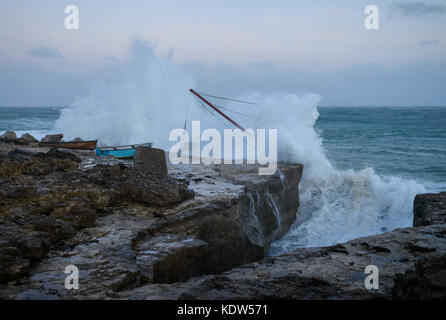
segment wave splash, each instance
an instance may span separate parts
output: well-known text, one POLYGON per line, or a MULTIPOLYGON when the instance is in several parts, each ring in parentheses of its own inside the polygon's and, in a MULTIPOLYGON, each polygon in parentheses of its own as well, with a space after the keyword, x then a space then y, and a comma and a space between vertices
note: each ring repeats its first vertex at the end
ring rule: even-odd
MULTIPOLYGON (((249 128, 278 129, 279 149, 279 161, 304 163, 305 168, 300 187, 301 206, 295 223, 284 237, 272 244, 270 255, 276 255, 300 247, 326 246, 350 240, 357 237, 380 233, 400 227, 406 227, 412 225, 412 204, 414 196, 425 191, 424 187, 413 181, 408 181, 395 177, 380 177, 369 167, 358 172, 353 170, 342 171, 333 167, 326 155, 322 143, 322 139, 315 130, 314 126, 319 116, 317 106, 321 98, 314 94, 273 93, 269 94, 250 93, 237 98, 258 103, 248 111, 255 119, 243 119, 244 126, 249 128)), ((119 81, 113 84, 97 83, 92 87, 90 95, 84 98, 77 98, 69 108, 63 109, 60 118, 56 121, 55 130, 64 133, 67 138, 81 137, 85 139, 98 139, 103 145, 132 144, 153 141, 156 146, 167 150, 173 144, 168 141, 169 132, 175 128, 183 128, 185 119, 202 121, 202 127, 219 128, 220 124, 205 111, 193 105, 188 89, 194 86, 194 81, 170 60, 156 57, 151 46, 140 40, 135 40, 131 48, 129 61, 119 70, 119 81)))
POLYGON ((299 96, 287 94, 275 95, 265 95, 259 99, 264 101, 264 121, 276 126, 279 131, 279 148, 281 155, 279 159, 303 163, 305 167, 300 187, 300 207, 297 220, 286 235, 272 244, 269 255, 277 255, 301 247, 312 247, 327 246, 364 236, 378 234, 398 228, 412 226, 412 203, 416 194, 426 192, 424 187, 412 180, 405 180, 398 177, 379 177, 371 167, 358 171, 352 169, 344 171, 336 169, 329 161, 322 145, 322 139, 315 130, 314 126, 319 115, 317 109, 318 97, 314 95, 299 96))
POLYGON ((194 81, 176 65, 172 61, 170 57, 164 58, 157 57, 150 44, 140 39, 135 39, 132 43, 128 60, 125 64, 112 71, 114 81, 106 81, 97 82, 91 85, 89 95, 82 98, 77 97, 70 107, 62 110, 61 115, 55 124, 55 130, 64 133, 66 139, 70 139, 78 136, 84 139, 98 139, 101 145, 119 145, 152 142, 159 147, 166 147, 167 139, 171 130, 175 128, 183 128, 185 119, 186 103, 189 98, 189 88, 193 87, 194 81))

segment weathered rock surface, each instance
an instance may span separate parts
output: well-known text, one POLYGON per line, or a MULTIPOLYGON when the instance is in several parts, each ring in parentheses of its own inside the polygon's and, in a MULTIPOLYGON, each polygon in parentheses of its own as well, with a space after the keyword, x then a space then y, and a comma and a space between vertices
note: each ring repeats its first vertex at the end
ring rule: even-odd
POLYGON ((20 138, 17 138, 16 133, 12 131, 8 131, 6 132, 0 136, 0 142, 6 143, 14 145, 29 145, 31 144, 36 145, 39 141, 33 137, 33 136, 27 133, 23 134, 20 138))
POLYGON ((420 194, 415 197, 414 202, 414 226, 422 226, 429 225, 446 223, 446 191, 438 194, 420 194))
MULTIPOLYGON (((64 173, 61 179, 71 187, 76 186, 80 189, 98 194, 102 191, 101 202, 94 205, 83 205, 94 212, 94 224, 85 216, 85 220, 74 219, 69 220, 69 216, 80 217, 76 213, 56 212, 52 209, 45 211, 48 218, 76 221, 79 225, 72 234, 53 244, 50 249, 43 248, 44 256, 28 257, 29 263, 16 273, 16 281, 0 285, 0 298, 14 299, 119 298, 119 292, 151 283, 174 283, 205 274, 223 272, 242 264, 262 259, 271 242, 281 236, 295 219, 298 206, 298 185, 302 172, 302 165, 281 166, 279 174, 269 177, 259 177, 255 166, 228 168, 224 166, 171 166, 169 178, 143 174, 134 168, 121 165, 110 166, 99 165, 81 172, 77 170, 64 173), (72 263, 80 269, 80 289, 72 291, 64 289, 64 268, 72 263)), ((20 262, 25 263, 23 258, 15 263, 20 266, 20 262)))
POLYGON ((47 252, 58 246, 60 242, 76 235, 81 229, 95 226, 97 218, 119 207, 136 205, 141 203, 153 206, 169 206, 193 197, 193 192, 188 190, 186 182, 170 178, 160 178, 156 176, 137 173, 135 169, 121 165, 107 166, 99 166, 86 170, 78 169, 81 159, 73 153, 52 149, 45 153, 20 150, 15 149, 0 157, 0 283, 20 279, 28 274, 31 270, 47 252))
POLYGON ((27 175, 42 176, 47 175, 53 172, 63 172, 77 168, 81 159, 71 153, 59 151, 55 149, 48 151, 48 153, 44 153, 40 152, 36 153, 16 149, 9 152, 8 155, 0 158, 0 179, 5 179, 11 183, 20 178, 21 175, 27 175))
POLYGON ((0 136, 0 141, 7 142, 13 142, 17 141, 17 137, 15 132, 11 131, 6 131, 5 133, 0 136))
POLYGON ((38 152, 8 149, 8 154, 0 156, 0 299, 326 299, 446 299, 446 193, 418 195, 414 201, 414 227, 395 230, 385 234, 367 237, 325 248, 302 248, 277 257, 262 260, 272 241, 281 237, 295 220, 298 206, 298 185, 302 172, 302 165, 281 165, 275 176, 258 176, 257 166, 170 166, 168 177, 137 170, 130 163, 122 162, 112 165, 92 165, 91 156, 58 151, 38 152), (80 273, 80 290, 65 290, 65 267, 69 265, 77 265, 80 273), (379 290, 367 290, 364 285, 364 270, 369 264, 379 267, 379 290))
POLYGON ((165 177, 161 175, 145 173, 130 167, 121 164, 116 166, 99 165, 85 172, 86 179, 98 185, 103 186, 111 191, 111 201, 115 204, 121 204, 127 202, 134 202, 163 207, 179 203, 188 199, 192 199, 194 195, 193 191, 189 190, 186 183, 170 177, 165 177))
POLYGON ((41 142, 45 142, 52 143, 61 142, 61 141, 63 138, 63 134, 49 134, 51 135, 47 135, 41 139, 41 142))
POLYGON ((419 195, 415 201, 415 211, 420 210, 425 214, 425 221, 420 221, 420 217, 414 217, 423 226, 396 230, 385 234, 361 238, 346 243, 324 248, 302 248, 283 255, 243 266, 222 274, 193 278, 185 283, 165 284, 154 284, 120 292, 119 297, 123 299, 303 299, 446 299, 446 225, 443 219, 446 212, 444 193, 435 195, 419 195), (367 290, 364 285, 365 276, 364 271, 367 265, 376 265, 379 269, 379 290, 367 290))
POLYGON ((18 140, 17 138, 16 144, 23 145, 35 144, 38 143, 38 140, 31 135, 27 133, 24 133, 18 140))

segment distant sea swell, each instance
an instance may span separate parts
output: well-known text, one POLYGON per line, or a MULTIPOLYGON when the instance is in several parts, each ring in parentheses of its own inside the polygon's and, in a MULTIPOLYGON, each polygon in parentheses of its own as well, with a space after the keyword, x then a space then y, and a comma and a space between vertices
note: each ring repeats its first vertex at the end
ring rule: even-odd
POLYGON ((47 107, 44 106, 40 107, 0 107, 0 132, 9 130, 14 131, 19 135, 25 133, 29 133, 39 139, 45 135, 54 132, 55 121, 60 117, 61 112, 64 107, 47 107))

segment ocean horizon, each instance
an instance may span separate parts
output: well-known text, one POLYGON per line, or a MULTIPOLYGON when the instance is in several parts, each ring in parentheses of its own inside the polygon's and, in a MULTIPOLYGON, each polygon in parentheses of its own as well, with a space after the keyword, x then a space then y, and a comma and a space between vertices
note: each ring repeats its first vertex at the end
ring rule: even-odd
MULTIPOLYGON (((430 191, 435 192, 446 188, 446 139, 446 129, 443 122, 446 117, 446 107, 438 106, 374 106, 370 107, 362 106, 358 107, 346 106, 318 106, 320 116, 316 123, 315 128, 322 138, 324 147, 330 161, 339 169, 352 169, 359 170, 370 166, 379 174, 387 176, 395 175, 408 179, 413 179, 422 184, 430 191)), ((18 106, 12 107, 0 106, 0 133, 7 131, 14 131, 20 134, 29 133, 40 139, 47 134, 55 133, 54 124, 66 106, 18 106)))

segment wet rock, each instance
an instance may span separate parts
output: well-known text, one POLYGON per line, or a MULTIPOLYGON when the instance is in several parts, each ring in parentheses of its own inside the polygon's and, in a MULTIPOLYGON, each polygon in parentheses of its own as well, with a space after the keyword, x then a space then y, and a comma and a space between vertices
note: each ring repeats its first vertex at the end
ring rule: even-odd
POLYGON ((25 150, 17 149, 11 151, 0 160, 0 282, 7 282, 27 275, 31 269, 44 255, 61 241, 75 235, 78 230, 89 227, 93 227, 100 212, 107 211, 110 200, 110 191, 101 189, 97 186, 80 182, 78 178, 82 173, 77 170, 80 159, 74 154, 57 150, 51 150, 47 153, 37 153, 25 150))
MULTIPOLYGON (((201 241, 206 244, 205 248, 194 250, 195 269, 183 269, 176 281, 181 281, 200 274, 213 274, 226 271, 236 266, 262 259, 273 240, 279 238, 294 221, 298 207, 298 185, 302 172, 302 165, 291 165, 281 167, 281 173, 274 176, 259 178, 257 171, 252 168, 247 170, 238 168, 226 169, 225 174, 233 180, 244 185, 239 193, 228 199, 217 199, 184 210, 169 219, 160 221, 159 225, 136 236, 133 244, 137 252, 158 252, 157 244, 161 243, 166 247, 170 244, 177 243, 182 239, 201 241), (289 207, 290 203, 294 203, 295 207, 289 207), (250 173, 255 176, 249 178, 250 173), (185 272, 191 270, 189 274, 185 272)), ((153 258, 144 263, 150 266, 145 276, 149 279, 172 279, 155 276, 153 266, 153 258)), ((169 261, 182 261, 183 252, 179 251, 176 259, 166 259, 163 267, 170 270, 169 261)), ((137 257, 148 255, 138 253, 137 257)), ((197 182, 206 184, 205 180, 197 182)), ((176 255, 175 251, 169 254, 176 255)))
POLYGON ((89 199, 77 199, 85 203, 73 201, 69 202, 65 201, 61 202, 57 201, 58 194, 53 194, 49 197, 39 197, 34 191, 26 197, 22 194, 8 195, 7 206, 3 208, 3 212, 0 216, 0 282, 11 281, 27 274, 32 266, 39 260, 54 246, 62 240, 71 237, 80 229, 94 226, 97 218, 97 211, 89 208, 89 199), (12 201, 18 201, 22 207, 14 206, 8 210, 12 201), (56 199, 51 202, 48 198, 56 199))
POLYGON ((208 251, 211 253, 206 256, 205 272, 202 274, 218 273, 229 270, 235 266, 262 259, 264 255, 265 248, 252 243, 247 235, 243 232, 243 228, 238 222, 230 217, 218 216, 212 216, 203 220, 198 229, 197 238, 202 240, 209 244, 208 251))
POLYGON ((34 261, 41 258, 46 251, 49 245, 49 239, 47 238, 45 233, 28 229, 2 217, 0 225, 0 232, 1 236, 0 243, 0 282, 13 280, 18 278, 29 272, 33 262, 34 261))
POLYGON ((446 298, 445 277, 446 238, 440 238, 431 234, 445 229, 446 225, 435 225, 437 226, 402 229, 381 235, 363 238, 344 243, 340 252, 340 245, 323 248, 306 248, 298 249, 278 257, 271 258, 242 266, 221 274, 198 277, 190 279, 185 283, 146 285, 119 293, 120 299, 149 299, 154 296, 163 299, 191 299, 195 300, 236 299, 403 299, 442 299, 446 298), (376 265, 379 270, 379 290, 366 290, 364 283, 366 275, 364 271, 367 265, 376 265), (422 252, 415 254, 405 249, 406 243, 416 243, 420 239, 438 249, 434 252, 422 252), (388 249, 377 253, 367 248, 380 247, 388 249), (368 243, 370 247, 363 246, 362 243, 368 243))
POLYGON ((45 154, 38 154, 42 157, 46 157, 45 156, 50 158, 64 160, 68 160, 74 162, 81 162, 81 160, 79 157, 72 153, 66 151, 62 151, 56 148, 52 148, 45 154))
POLYGON ((422 226, 436 224, 446 223, 446 192, 442 192, 437 194, 420 194, 415 197, 414 202, 414 226, 422 226))
POLYGON ((137 252, 136 261, 137 265, 146 281, 153 283, 168 283, 181 282, 186 280, 193 276, 202 275, 204 272, 203 267, 205 263, 204 259, 206 255, 208 244, 203 241, 191 238, 182 239, 177 235, 160 235, 162 236, 152 238, 149 242, 140 243, 135 249, 137 252))
POLYGON ((0 136, 0 141, 7 142, 13 142, 17 141, 17 137, 15 132, 13 131, 6 131, 5 133, 0 136))
POLYGON ((397 276, 395 280, 395 286, 393 289, 393 299, 420 300, 430 300, 439 299, 444 300, 446 297, 446 255, 442 255, 428 260, 420 260, 415 263, 415 270, 411 269, 402 274, 397 276))
MULTIPOLYGON (((121 299, 149 299, 155 297, 162 299, 323 299, 446 299, 446 222, 425 226, 401 229, 379 235, 366 237, 329 247, 317 248, 301 248, 282 255, 242 266, 219 275, 197 277, 180 284, 153 284, 127 290, 118 294, 121 299), (364 271, 367 265, 376 265, 379 271, 379 290, 366 289, 364 283, 366 275, 364 271)), ((437 208, 435 215, 446 213, 446 209, 437 209, 444 205, 443 194, 420 196, 424 203, 417 199, 418 209, 437 208)))
POLYGON ((49 134, 51 135, 47 135, 41 139, 41 143, 42 142, 54 143, 61 142, 62 138, 63 138, 63 134, 49 134))
POLYGON ((134 158, 134 167, 139 171, 145 173, 152 174, 156 174, 162 176, 166 176, 168 172, 166 158, 165 153, 163 150, 150 147, 146 146, 139 146, 136 150, 134 158))
POLYGON ((26 133, 22 135, 20 139, 25 142, 28 143, 37 143, 38 141, 35 137, 28 133, 26 133))
POLYGON ((117 183, 115 186, 113 194, 113 199, 115 202, 126 201, 132 201, 162 207, 182 202, 189 199, 193 198, 193 191, 189 190, 186 184, 177 181, 173 179, 160 178, 156 176, 134 175, 127 179, 117 183))
POLYGON ((95 225, 97 215, 96 211, 78 203, 74 202, 67 206, 55 208, 51 213, 51 216, 67 221, 71 222, 73 226, 78 229, 84 228, 91 227, 95 225))
MULTIPOLYGON (((48 176, 20 176, 8 184, 0 181, 0 281, 20 280, 18 284, 0 286, 0 298, 25 299, 36 297, 94 299, 253 299, 444 299, 446 290, 446 231, 444 194, 418 196, 414 203, 415 226, 324 248, 301 248, 277 257, 261 260, 271 242, 283 235, 296 218, 298 200, 298 181, 302 173, 302 165, 283 165, 275 176, 259 177, 255 167, 215 166, 194 168, 195 172, 169 167, 170 177, 149 174, 121 164, 110 166, 97 166, 90 170, 54 171, 48 176), (79 290, 67 291, 63 286, 64 275, 61 266, 74 264, 80 267, 82 285, 79 290), (379 290, 366 290, 364 269, 369 265, 376 265, 380 271, 379 290), (184 195, 189 188, 196 194, 192 200, 184 195), (207 184, 208 177, 214 177, 215 185, 207 184)), ((8 158, 1 160, 20 166, 30 161, 19 162, 8 158)), ((45 162, 68 160, 49 157, 45 162)), ((25 154, 35 161, 40 157, 25 154)))
POLYGON ((97 166, 88 172, 90 176, 90 181, 96 184, 108 187, 111 190, 112 202, 116 203, 134 202, 163 207, 179 203, 194 197, 193 191, 189 190, 187 184, 183 182, 170 177, 142 172, 138 170, 121 165, 115 165, 113 166, 97 166))
POLYGON ((143 173, 122 163, 110 166, 99 165, 84 171, 54 172, 48 186, 40 184, 48 178, 31 176, 25 178, 41 182, 32 189, 27 191, 28 198, 22 198, 20 190, 15 191, 16 198, 6 198, 7 207, 15 209, 10 214, 17 225, 29 225, 34 230, 46 235, 49 244, 45 257, 35 258, 21 274, 13 277, 25 279, 18 284, 0 287, 0 298, 12 299, 41 296, 67 299, 72 298, 119 298, 119 292, 135 289, 149 283, 173 283, 185 281, 191 278, 229 270, 235 266, 261 259, 273 239, 279 236, 292 211, 295 219, 297 209, 283 207, 279 204, 289 198, 298 198, 296 185, 300 181, 289 181, 290 177, 302 175, 302 165, 289 166, 290 172, 278 174, 273 177, 258 177, 256 170, 243 171, 237 168, 226 176, 221 175, 211 166, 195 167, 191 170, 178 167, 170 167, 171 177, 143 173), (82 285, 79 290, 67 291, 63 286, 64 273, 62 267, 73 263, 79 267, 82 285), (213 177, 214 185, 208 185, 207 178, 188 184, 185 175, 193 173, 193 177, 213 177), (179 194, 196 193, 193 199, 179 194), (253 176, 245 181, 243 177, 252 171, 253 176), (262 225, 274 221, 275 228, 262 225), (18 201, 27 205, 19 209, 18 201), (170 201, 184 199, 176 204, 170 201), (175 193, 168 197, 168 192, 175 193))
POLYGON ((25 151, 18 149, 16 149, 8 153, 9 160, 10 159, 19 162, 30 161, 34 160, 32 159, 33 153, 26 151, 25 151))
POLYGON ((9 178, 16 177, 19 175, 47 175, 54 172, 62 172, 76 169, 78 167, 80 160, 77 156, 71 153, 57 150, 58 149, 52 149, 47 153, 35 153, 18 149, 17 149, 10 152, 6 157, 0 158, 0 178, 9 178))

